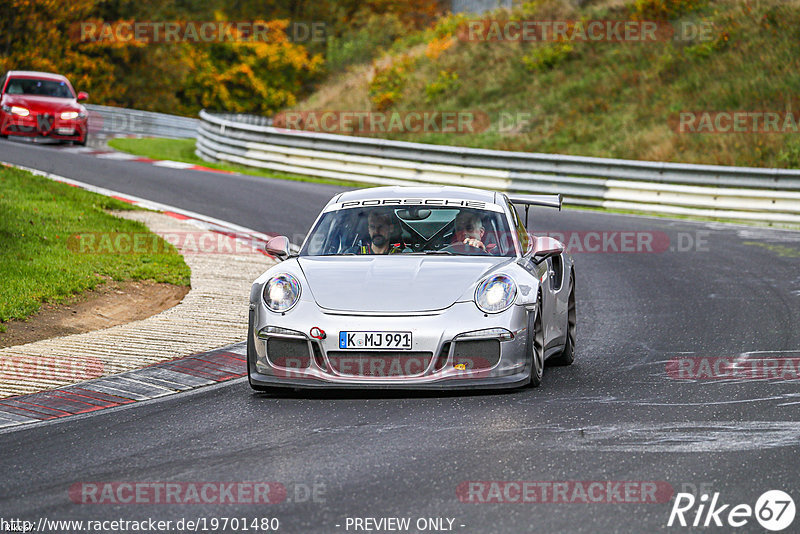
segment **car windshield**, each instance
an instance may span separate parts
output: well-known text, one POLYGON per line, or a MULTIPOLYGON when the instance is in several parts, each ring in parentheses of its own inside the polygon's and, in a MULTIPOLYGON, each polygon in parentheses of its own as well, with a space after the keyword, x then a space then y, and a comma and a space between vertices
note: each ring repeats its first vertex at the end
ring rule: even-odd
POLYGON ((66 82, 62 81, 45 80, 26 78, 11 78, 8 82, 5 93, 11 95, 31 95, 64 98, 75 98, 66 82))
POLYGON ((380 206, 340 209, 324 213, 306 240, 300 256, 322 256, 376 254, 434 254, 460 256, 473 255, 514 256, 516 252, 505 214, 501 211, 454 207, 413 206, 395 207, 380 206))

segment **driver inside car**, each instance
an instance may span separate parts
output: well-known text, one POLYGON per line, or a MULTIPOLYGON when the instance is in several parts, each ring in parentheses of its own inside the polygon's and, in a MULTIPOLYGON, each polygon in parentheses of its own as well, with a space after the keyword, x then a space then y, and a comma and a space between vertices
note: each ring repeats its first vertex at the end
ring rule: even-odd
POLYGON ((454 223, 454 236, 452 244, 457 245, 461 244, 481 249, 482 251, 487 252, 486 246, 482 241, 485 231, 481 217, 477 213, 470 211, 461 211, 456 217, 454 223))
POLYGON ((392 237, 399 235, 399 225, 392 211, 386 210, 374 210, 369 213, 368 220, 368 230, 370 238, 370 243, 359 245, 357 253, 362 255, 367 254, 390 254, 403 252, 404 248, 402 241, 398 242, 392 242, 392 237))

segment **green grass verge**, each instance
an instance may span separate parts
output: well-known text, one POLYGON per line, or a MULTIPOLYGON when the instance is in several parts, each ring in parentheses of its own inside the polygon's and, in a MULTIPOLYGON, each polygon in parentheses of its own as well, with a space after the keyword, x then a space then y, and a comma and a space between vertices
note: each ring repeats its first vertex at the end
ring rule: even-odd
POLYGON ((130 280, 150 280, 186 286, 190 285, 190 269, 173 247, 150 232, 145 225, 110 215, 105 210, 125 210, 136 209, 128 204, 10 167, 0 167, 0 293, 0 323, 13 319, 23 319, 36 312, 43 303, 58 302, 69 296, 94 288, 108 278, 119 281, 130 280), (158 239, 159 249, 168 252, 139 254, 79 253, 74 245, 76 234, 99 232, 134 232, 148 235, 148 241, 158 239))
POLYGON ((173 139, 151 138, 114 138, 108 141, 109 147, 136 155, 158 160, 170 160, 202 165, 214 168, 220 168, 204 161, 195 155, 195 139, 173 139))
POLYGON ((158 160, 169 160, 204 166, 210 168, 269 178, 320 183, 349 187, 364 188, 372 185, 351 181, 337 180, 278 172, 235 164, 208 162, 195 155, 195 139, 142 138, 114 138, 107 143, 113 149, 132 154, 158 160))

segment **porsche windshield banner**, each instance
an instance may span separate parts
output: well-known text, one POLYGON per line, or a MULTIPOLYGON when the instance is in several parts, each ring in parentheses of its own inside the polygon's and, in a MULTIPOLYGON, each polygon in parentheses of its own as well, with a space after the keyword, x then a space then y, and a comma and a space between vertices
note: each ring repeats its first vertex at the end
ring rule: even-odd
POLYGON ((326 212, 352 208, 364 207, 395 206, 405 206, 416 205, 434 207, 468 208, 493 211, 502 213, 503 209, 499 205, 478 201, 462 199, 444 199, 430 198, 426 199, 418 198, 387 198, 383 199, 375 199, 357 200, 333 203, 326 207, 324 211, 326 212))

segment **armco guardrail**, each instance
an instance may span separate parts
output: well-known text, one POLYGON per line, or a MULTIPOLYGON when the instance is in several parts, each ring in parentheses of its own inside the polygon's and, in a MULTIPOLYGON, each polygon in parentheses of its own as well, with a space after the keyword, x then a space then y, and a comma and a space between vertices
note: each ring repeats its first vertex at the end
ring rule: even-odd
POLYGON ((88 104, 85 106, 89 112, 89 122, 90 134, 117 135, 129 135, 133 134, 147 136, 175 138, 195 138, 200 121, 198 119, 145 111, 97 105, 88 104))
POLYGON ((428 183, 463 185, 498 190, 543 193, 563 193, 567 204, 591 206, 665 214, 706 216, 734 219, 800 223, 800 170, 770 169, 680 164, 489 150, 435 145, 280 129, 268 126, 268 118, 246 119, 240 115, 213 114, 201 111, 196 153, 207 161, 224 161, 290 173, 376 184, 401 185, 428 183))

